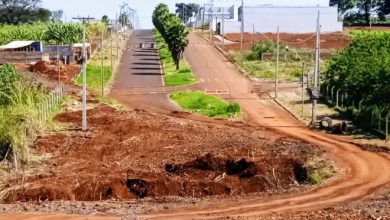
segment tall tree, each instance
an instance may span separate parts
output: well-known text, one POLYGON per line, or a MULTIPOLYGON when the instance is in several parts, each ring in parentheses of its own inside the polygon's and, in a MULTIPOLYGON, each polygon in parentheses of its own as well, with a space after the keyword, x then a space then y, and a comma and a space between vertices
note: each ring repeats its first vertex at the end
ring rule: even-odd
POLYGON ((187 3, 177 3, 176 6, 176 15, 185 23, 186 23, 194 16, 199 12, 200 8, 199 4, 193 3, 185 4, 187 3))
POLYGON ((350 9, 351 9, 355 7, 357 3, 357 0, 330 0, 330 6, 338 6, 339 12, 341 12, 341 14, 343 14, 350 9))
POLYGON ((64 14, 63 10, 54 10, 56 11, 52 11, 52 14, 51 21, 55 23, 58 23, 62 21, 63 14, 64 14))
POLYGON ((108 16, 107 15, 103 15, 105 16, 102 16, 101 22, 106 24, 107 25, 108 25, 110 21, 108 16))
POLYGON ((31 23, 39 21, 45 22, 49 20, 52 13, 46 9, 40 8, 38 7, 42 0, 0 0, 0 23, 11 24, 31 23))
POLYGON ((168 48, 176 65, 177 71, 179 68, 180 61, 183 57, 183 53, 188 44, 188 39, 187 37, 189 33, 187 29, 178 16, 169 12, 168 6, 164 4, 159 4, 156 8, 153 13, 153 23, 158 31, 160 32, 168 46, 168 48))
POLYGON ((377 11, 378 15, 381 20, 385 20, 385 16, 390 14, 390 0, 378 0, 377 6, 377 11))
POLYGON ((377 2, 376 0, 358 0, 357 5, 357 6, 362 14, 363 14, 364 20, 367 26, 370 22, 370 20, 372 11, 376 8, 377 2))

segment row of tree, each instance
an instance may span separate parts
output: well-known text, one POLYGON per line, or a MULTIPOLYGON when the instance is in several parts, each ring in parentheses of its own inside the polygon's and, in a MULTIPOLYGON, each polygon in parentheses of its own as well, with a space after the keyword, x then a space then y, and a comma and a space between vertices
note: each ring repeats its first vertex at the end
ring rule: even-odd
POLYGON ((355 104, 362 100, 364 106, 375 106, 384 111, 386 115, 390 110, 390 33, 384 32, 363 32, 358 35, 353 37, 352 43, 345 49, 333 57, 328 64, 327 70, 325 74, 325 84, 335 86, 344 93, 347 93, 349 98, 355 100, 355 104))
POLYGON ((385 16, 390 14, 390 0, 330 0, 330 5, 333 6, 338 5, 339 10, 342 14, 346 15, 346 20, 350 23, 359 23, 362 21, 369 25, 370 19, 372 13, 376 13, 381 20, 385 20, 386 18, 385 16))
POLYGON ((182 23, 181 19, 174 14, 170 13, 167 5, 160 3, 155 9, 153 13, 153 23, 156 28, 160 33, 164 39, 168 46, 168 48, 176 65, 177 71, 179 68, 179 63, 183 56, 183 53, 188 44, 188 37, 187 39, 189 33, 187 29, 183 23, 182 23))
POLYGON ((175 11, 177 15, 184 23, 188 23, 188 21, 198 13, 200 9, 200 5, 195 3, 178 3, 174 6, 176 6, 176 11, 175 11))
POLYGON ((47 9, 40 7, 41 0, 0 0, 0 24, 15 24, 15 25, 28 23, 43 22, 60 22, 62 18, 63 14, 62 10, 55 11, 51 11, 47 9))

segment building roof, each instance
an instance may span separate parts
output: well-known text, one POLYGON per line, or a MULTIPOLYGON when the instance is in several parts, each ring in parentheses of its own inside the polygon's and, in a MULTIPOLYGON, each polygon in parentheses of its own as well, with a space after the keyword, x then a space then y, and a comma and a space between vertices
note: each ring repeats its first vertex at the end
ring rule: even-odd
POLYGON ((36 41, 14 41, 12 42, 11 42, 5 45, 1 46, 0 45, 0 50, 15 49, 22 48, 28 46, 29 46, 36 41))

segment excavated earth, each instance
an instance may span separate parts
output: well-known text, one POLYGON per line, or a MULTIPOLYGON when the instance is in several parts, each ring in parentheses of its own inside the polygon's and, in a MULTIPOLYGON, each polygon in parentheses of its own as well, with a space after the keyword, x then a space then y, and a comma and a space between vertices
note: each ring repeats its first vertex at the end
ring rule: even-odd
MULTIPOLYGON (((289 45, 296 48, 316 49, 316 37, 315 33, 301 34, 280 33, 280 41, 289 45)), ((334 32, 336 33, 321 34, 321 49, 336 50, 342 49, 349 45, 351 41, 350 37, 346 33, 340 32, 334 32)), ((271 40, 276 42, 277 35, 273 33, 256 34, 246 33, 244 35, 244 49, 249 50, 253 47, 253 42, 266 41, 271 40)), ((228 40, 238 43, 225 45, 225 48, 227 51, 232 50, 240 50, 240 46, 241 34, 230 33, 225 36, 228 40)))
POLYGON ((21 175, 11 174, 6 186, 5 203, 55 201, 59 200, 78 201, 130 200, 140 198, 162 198, 169 196, 196 198, 219 195, 237 196, 250 193, 282 191, 296 187, 307 182, 308 172, 305 165, 308 160, 324 156, 322 151, 317 147, 301 141, 289 140, 270 134, 264 130, 247 128, 245 124, 238 122, 220 121, 216 124, 188 120, 150 113, 140 110, 132 110, 120 111, 103 104, 99 104, 88 112, 89 131, 85 133, 80 131, 81 111, 60 114, 55 120, 67 124, 66 129, 60 133, 39 137, 33 148, 36 155, 48 155, 48 159, 29 168, 36 171, 21 175))

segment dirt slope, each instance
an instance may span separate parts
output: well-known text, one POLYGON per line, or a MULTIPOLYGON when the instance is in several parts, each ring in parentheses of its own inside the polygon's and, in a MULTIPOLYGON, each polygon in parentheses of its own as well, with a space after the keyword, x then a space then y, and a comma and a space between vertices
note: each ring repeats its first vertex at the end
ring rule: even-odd
MULTIPOLYGON (((187 209, 147 215, 144 217, 160 219, 178 219, 211 218, 229 216, 251 216, 291 210, 316 209, 327 206, 343 203, 360 199, 373 194, 390 182, 390 161, 388 157, 361 150, 346 139, 309 130, 301 126, 300 123, 281 110, 268 100, 258 100, 249 94, 250 89, 247 84, 229 84, 233 96, 239 94, 240 98, 245 93, 247 98, 237 100, 248 115, 248 119, 251 123, 263 126, 272 127, 274 131, 280 134, 301 139, 320 146, 326 151, 330 153, 339 164, 346 169, 344 177, 331 185, 326 187, 321 187, 313 192, 293 195, 288 195, 283 198, 265 200, 263 199, 256 199, 238 202, 234 201, 222 204, 216 204, 212 206, 187 209)), ((224 77, 242 79, 243 78, 214 47, 196 47, 196 46, 186 51, 186 56, 196 75, 207 75, 210 77, 219 78, 224 77), (207 60, 202 57, 207 57, 207 60)), ((190 37, 191 44, 199 45, 207 43, 202 38, 192 33, 190 37)))

